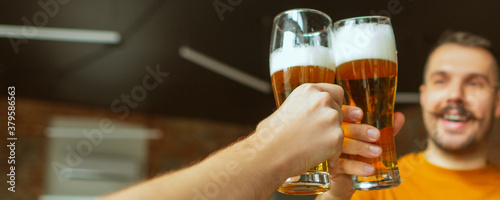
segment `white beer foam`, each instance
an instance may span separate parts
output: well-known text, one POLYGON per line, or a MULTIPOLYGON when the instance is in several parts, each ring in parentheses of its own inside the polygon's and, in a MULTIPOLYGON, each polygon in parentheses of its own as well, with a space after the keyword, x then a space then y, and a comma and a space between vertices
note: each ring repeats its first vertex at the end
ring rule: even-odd
POLYGON ((339 65, 350 61, 362 59, 384 59, 392 61, 397 64, 397 52, 392 26, 385 24, 348 24, 334 31, 333 41, 335 58, 335 62, 339 65))
POLYGON ((334 55, 332 50, 326 47, 310 46, 303 46, 301 47, 289 47, 291 48, 278 49, 271 53, 270 58, 270 73, 271 75, 277 71, 291 67, 298 66, 309 66, 307 65, 327 67, 335 71, 334 55))

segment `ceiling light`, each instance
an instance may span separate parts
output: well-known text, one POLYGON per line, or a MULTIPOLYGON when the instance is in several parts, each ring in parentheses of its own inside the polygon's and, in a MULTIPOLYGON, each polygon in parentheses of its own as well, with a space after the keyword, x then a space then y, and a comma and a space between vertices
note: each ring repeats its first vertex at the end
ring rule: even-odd
POLYGON ((41 40, 55 41, 74 42, 94 43, 109 44, 118 44, 121 40, 121 36, 117 31, 99 30, 80 29, 64 28, 56 28, 36 26, 28 26, 10 25, 0 24, 0 37, 18 39, 41 40))
POLYGON ((226 64, 216 60, 210 57, 190 48, 186 46, 181 46, 179 50, 179 55, 183 58, 199 65, 205 68, 215 72, 240 83, 257 90, 267 94, 271 93, 271 87, 269 82, 261 80, 226 64))

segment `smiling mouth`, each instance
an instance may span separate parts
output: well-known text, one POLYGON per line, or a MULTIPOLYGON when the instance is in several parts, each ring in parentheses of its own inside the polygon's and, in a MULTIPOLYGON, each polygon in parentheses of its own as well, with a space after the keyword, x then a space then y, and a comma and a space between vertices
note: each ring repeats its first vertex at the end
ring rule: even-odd
POLYGON ((454 122, 467 122, 469 119, 470 118, 465 115, 461 114, 444 114, 440 117, 443 119, 447 121, 454 122))
POLYGON ((458 104, 450 104, 445 107, 434 113, 436 117, 440 118, 445 121, 453 123, 457 123, 462 124, 467 122, 475 118, 471 112, 465 108, 465 106, 458 104))

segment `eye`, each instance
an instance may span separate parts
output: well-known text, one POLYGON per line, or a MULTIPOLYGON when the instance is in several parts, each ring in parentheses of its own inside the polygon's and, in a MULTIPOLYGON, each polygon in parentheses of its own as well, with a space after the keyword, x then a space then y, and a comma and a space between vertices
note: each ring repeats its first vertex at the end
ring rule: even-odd
POLYGON ((433 82, 434 84, 438 84, 437 85, 446 83, 446 80, 441 78, 437 79, 436 78, 433 82))
POLYGON ((469 86, 478 87, 482 87, 484 85, 483 81, 477 79, 473 79, 469 81, 468 84, 469 86))
POLYGON ((471 81, 470 83, 469 81, 469 85, 474 86, 480 86, 480 83, 475 81, 471 81))
POLYGON ((449 76, 444 73, 440 72, 438 73, 432 74, 429 80, 430 80, 430 84, 438 86, 445 86, 450 80, 449 76))

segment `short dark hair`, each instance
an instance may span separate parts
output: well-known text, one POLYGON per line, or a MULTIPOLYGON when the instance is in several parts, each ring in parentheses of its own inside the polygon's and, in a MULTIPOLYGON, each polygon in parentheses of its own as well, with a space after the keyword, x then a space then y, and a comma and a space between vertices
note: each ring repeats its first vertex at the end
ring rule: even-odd
POLYGON ((459 31, 445 30, 439 38, 436 43, 431 49, 429 54, 424 68, 423 77, 423 83, 425 83, 425 76, 428 67, 427 64, 431 55, 435 49, 442 45, 447 44, 455 44, 467 47, 476 47, 484 49, 491 53, 493 57, 497 67, 497 77, 499 77, 498 73, 499 73, 498 57, 493 49, 493 45, 487 38, 468 32, 459 31))

